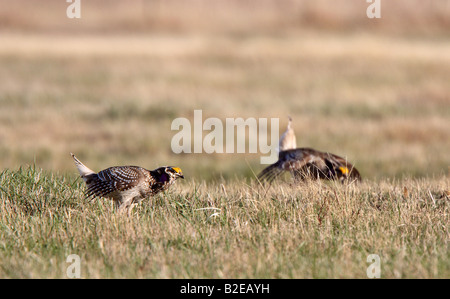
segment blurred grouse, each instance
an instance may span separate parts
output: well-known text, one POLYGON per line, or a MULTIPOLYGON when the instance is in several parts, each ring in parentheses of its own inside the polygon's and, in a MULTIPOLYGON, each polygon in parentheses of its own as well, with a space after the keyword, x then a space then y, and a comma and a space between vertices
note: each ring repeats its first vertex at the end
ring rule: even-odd
POLYGON ((289 171, 296 181, 300 180, 311 179, 340 180, 342 182, 347 181, 360 181, 361 177, 359 171, 350 163, 345 159, 332 153, 323 152, 310 148, 296 148, 296 141, 294 132, 292 126, 292 120, 289 116, 289 121, 287 129, 280 138, 279 146, 280 150, 279 154, 279 158, 277 162, 265 168, 258 176, 258 180, 266 180, 270 183, 276 178, 286 171, 289 171))

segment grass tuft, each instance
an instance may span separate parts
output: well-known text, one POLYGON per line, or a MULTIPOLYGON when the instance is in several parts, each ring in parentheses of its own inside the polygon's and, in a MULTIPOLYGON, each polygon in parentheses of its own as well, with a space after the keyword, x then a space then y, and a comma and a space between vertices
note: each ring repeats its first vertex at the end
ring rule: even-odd
POLYGON ((84 198, 84 185, 80 179, 48 173, 34 166, 12 170, 7 169, 0 173, 0 276, 4 278, 65 278, 68 265, 65 260, 70 254, 79 254, 81 261, 83 278, 340 278, 366 278, 367 260, 369 253, 381 256, 382 278, 441 278, 450 276, 449 254, 447 248, 449 215, 448 180, 444 178, 373 182, 367 181, 357 185, 344 185, 332 183, 308 182, 298 185, 283 183, 265 189, 255 181, 248 183, 224 181, 221 187, 203 182, 188 181, 177 184, 169 191, 144 202, 136 207, 131 218, 117 213, 109 200, 97 199, 91 202, 84 198))

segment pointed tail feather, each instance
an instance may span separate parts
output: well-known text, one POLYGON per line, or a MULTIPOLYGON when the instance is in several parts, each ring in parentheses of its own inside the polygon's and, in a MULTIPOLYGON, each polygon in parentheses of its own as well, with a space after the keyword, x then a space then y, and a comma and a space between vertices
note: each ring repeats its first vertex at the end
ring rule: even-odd
POLYGON ((80 175, 84 180, 85 181, 88 179, 85 177, 91 174, 95 174, 95 172, 87 167, 80 161, 77 159, 73 153, 71 153, 71 155, 74 160, 76 166, 80 174, 80 175))

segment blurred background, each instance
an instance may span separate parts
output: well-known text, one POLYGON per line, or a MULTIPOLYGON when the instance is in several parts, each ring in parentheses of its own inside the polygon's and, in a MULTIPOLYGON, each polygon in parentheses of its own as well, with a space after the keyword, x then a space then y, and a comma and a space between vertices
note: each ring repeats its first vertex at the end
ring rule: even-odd
POLYGON ((187 178, 198 180, 214 180, 249 177, 263 169, 258 154, 173 154, 170 143, 176 132, 171 130, 171 122, 179 116, 192 120, 195 108, 203 110, 203 118, 280 118, 280 134, 285 130, 288 115, 292 116, 298 147, 310 147, 348 157, 367 179, 448 176, 450 160, 450 0, 381 0, 381 19, 369 19, 365 13, 370 4, 363 0, 306 1, 248 0, 163 0, 99 0, 81 1, 81 19, 69 19, 65 11, 71 3, 61 0, 0 0, 0 169, 32 165, 57 173, 77 175, 69 153, 73 152, 92 169, 98 170, 115 165, 132 164, 152 169, 162 165, 181 166, 187 178))

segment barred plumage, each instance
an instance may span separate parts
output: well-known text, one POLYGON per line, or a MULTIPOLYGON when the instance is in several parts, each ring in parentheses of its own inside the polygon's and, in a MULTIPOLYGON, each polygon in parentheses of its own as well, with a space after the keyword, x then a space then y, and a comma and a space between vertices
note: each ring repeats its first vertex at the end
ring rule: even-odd
POLYGON ((86 183, 87 187, 86 194, 89 197, 103 197, 112 199, 119 210, 128 210, 129 213, 133 206, 141 201, 145 198, 155 195, 160 192, 166 190, 176 179, 184 177, 180 168, 167 166, 152 170, 148 170, 144 168, 136 166, 117 166, 108 168, 96 173, 88 168, 71 153, 77 167, 81 176, 86 183))
POLYGON ((336 180, 344 181, 346 179, 361 181, 361 177, 358 170, 350 163, 345 159, 332 153, 323 152, 310 148, 296 148, 295 134, 291 125, 292 120, 289 116, 289 123, 286 131, 280 139, 280 147, 279 158, 277 162, 265 168, 257 177, 261 180, 266 180, 271 182, 276 178, 286 171, 289 171, 295 180, 315 179, 336 180))
POLYGON ((360 181, 361 177, 358 170, 350 163, 345 159, 339 156, 330 153, 322 152, 309 148, 299 148, 280 152, 278 161, 275 163, 265 168, 257 177, 261 180, 265 180, 271 182, 286 171, 289 171, 295 180, 315 179, 336 180, 344 181, 346 179, 356 180, 360 181))

